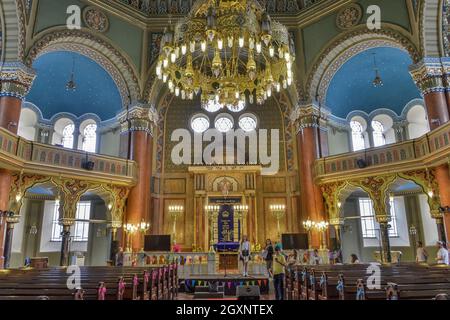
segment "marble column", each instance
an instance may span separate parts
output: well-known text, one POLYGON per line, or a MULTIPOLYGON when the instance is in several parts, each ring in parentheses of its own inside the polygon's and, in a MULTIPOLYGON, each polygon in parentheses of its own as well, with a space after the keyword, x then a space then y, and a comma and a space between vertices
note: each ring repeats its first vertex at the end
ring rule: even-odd
MULTIPOLYGON (((15 134, 17 133, 21 110, 22 102, 29 90, 35 77, 35 72, 19 62, 5 62, 0 64, 0 127, 5 129, 15 134)), ((0 169, 0 211, 9 211, 9 196, 12 178, 11 174, 8 170, 0 169)), ((8 229, 6 225, 6 219, 1 219, 3 220, 0 224, 0 268, 4 267, 4 247, 5 233, 8 229)))
POLYGON ((391 263, 392 261, 390 244, 389 233, 389 222, 385 221, 379 221, 381 246, 381 254, 382 262, 385 263, 391 263))
MULTIPOLYGON (((327 139, 326 132, 326 122, 329 115, 325 112, 314 103, 304 105, 298 106, 292 113, 291 118, 296 124, 297 130, 298 168, 300 183, 301 203, 300 205, 298 221, 302 224, 302 222, 309 218, 314 221, 319 221, 326 220, 324 204, 322 194, 320 188, 314 182, 314 168, 315 160, 328 154, 328 145, 324 143, 327 139)), ((320 248, 320 235, 313 230, 311 240, 313 248, 320 248)))
POLYGON ((73 221, 71 221, 66 223, 62 222, 62 230, 61 235, 62 237, 60 255, 60 266, 68 266, 70 263, 69 251, 70 237, 71 232, 70 231, 72 224, 73 226, 73 221))
MULTIPOLYGON (((421 90, 424 98, 431 130, 435 129, 448 122, 450 118, 450 58, 425 58, 422 62, 416 65, 411 68, 411 73, 417 85, 421 90)), ((441 206, 450 206, 450 181, 448 164, 443 164, 436 167, 436 180, 438 181, 441 206)), ((445 230, 448 234, 450 227, 450 219, 439 214, 435 213, 434 217, 436 220, 439 231, 439 236, 441 240, 447 239, 445 230)))
POLYGON ((430 129, 432 130, 444 124, 449 121, 449 112, 443 75, 443 66, 440 58, 424 58, 421 62, 410 67, 411 74, 416 84, 421 91, 424 98, 426 108, 430 125, 430 129))
MULTIPOLYGON (((142 104, 134 104, 127 111, 118 116, 121 123, 121 131, 120 152, 121 156, 137 162, 138 166, 137 179, 137 183, 131 190, 128 199, 126 213, 126 223, 137 224, 143 220, 150 223, 150 229, 153 234, 157 234, 162 231, 160 225, 162 221, 161 217, 157 216, 159 212, 152 212, 151 194, 153 131, 157 120, 157 114, 155 109, 142 104)), ((138 231, 132 236, 133 250, 140 250, 143 246, 143 238, 138 231)))

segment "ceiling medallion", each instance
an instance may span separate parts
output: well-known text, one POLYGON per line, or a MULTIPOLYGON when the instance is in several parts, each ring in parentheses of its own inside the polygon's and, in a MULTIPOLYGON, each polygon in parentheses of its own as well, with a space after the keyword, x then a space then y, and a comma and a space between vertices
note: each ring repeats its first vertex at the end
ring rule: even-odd
POLYGON ((341 29, 345 30, 353 27, 357 25, 361 21, 362 15, 362 11, 361 7, 357 4, 351 4, 343 9, 338 13, 336 21, 336 25, 341 29))
POLYGON ((262 104, 275 92, 285 89, 293 82, 292 66, 295 58, 288 32, 286 27, 270 18, 258 1, 254 0, 235 1, 231 0, 201 0, 196 2, 187 17, 180 20, 177 24, 166 29, 161 44, 161 50, 156 69, 156 73, 159 79, 166 83, 170 91, 183 99, 191 100, 200 95, 203 107, 207 110, 220 105, 229 109, 242 107, 245 102, 262 104))
POLYGON ((103 12, 99 10, 95 7, 87 7, 83 12, 83 19, 86 26, 93 30, 98 32, 103 33, 107 31, 109 27, 109 21, 107 15, 103 12))

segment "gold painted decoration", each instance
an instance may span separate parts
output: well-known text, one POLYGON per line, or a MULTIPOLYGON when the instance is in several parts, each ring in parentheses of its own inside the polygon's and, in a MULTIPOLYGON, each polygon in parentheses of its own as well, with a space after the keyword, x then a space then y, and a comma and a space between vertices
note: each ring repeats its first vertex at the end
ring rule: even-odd
POLYGON ((98 32, 103 33, 107 31, 109 27, 109 21, 107 16, 105 13, 94 7, 88 7, 83 11, 83 15, 84 23, 91 29, 98 32))
POLYGON ((361 21, 362 15, 362 11, 361 7, 357 4, 352 4, 350 5, 339 12, 336 19, 336 25, 341 29, 345 30, 353 27, 357 25, 361 21))

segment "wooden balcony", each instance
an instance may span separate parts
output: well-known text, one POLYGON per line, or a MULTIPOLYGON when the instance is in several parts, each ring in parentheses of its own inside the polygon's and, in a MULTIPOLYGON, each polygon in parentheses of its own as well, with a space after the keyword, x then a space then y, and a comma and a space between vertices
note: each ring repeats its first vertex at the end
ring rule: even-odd
POLYGON ((316 182, 320 184, 325 183, 362 177, 375 175, 385 173, 392 173, 425 168, 436 166, 449 161, 450 151, 450 123, 448 123, 421 137, 416 139, 375 148, 371 148, 355 152, 346 153, 323 158, 316 160, 314 171, 316 182), (358 160, 363 160, 367 166, 360 168, 358 165, 358 160))
POLYGON ((43 175, 68 177, 99 182, 105 182, 117 185, 132 185, 136 183, 137 177, 137 164, 133 161, 120 158, 90 153, 79 150, 75 150, 29 141, 22 138, 0 127, 0 168, 5 168, 10 170, 43 175), (93 162, 93 166, 92 170, 85 169, 85 165, 88 161, 93 162))

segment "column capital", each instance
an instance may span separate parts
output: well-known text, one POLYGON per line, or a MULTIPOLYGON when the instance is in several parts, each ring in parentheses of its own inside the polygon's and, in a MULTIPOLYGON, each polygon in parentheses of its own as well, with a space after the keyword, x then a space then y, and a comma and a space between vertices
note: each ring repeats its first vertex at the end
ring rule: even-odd
POLYGON ((340 226, 344 225, 344 219, 342 218, 330 218, 329 220, 329 224, 332 226, 340 226))
POLYGON ((58 224, 64 227, 69 227, 73 225, 74 225, 75 221, 73 218, 60 218, 58 222, 60 223, 58 224))
POLYGON ((117 229, 122 227, 122 221, 111 221, 111 228, 113 228, 117 229))
POLYGON ((376 214, 375 217, 377 222, 381 224, 385 224, 389 223, 392 219, 391 215, 381 214, 380 215, 376 214))
POLYGON ((295 107, 291 113, 290 118, 292 123, 296 124, 297 128, 297 132, 302 129, 310 127, 317 128, 321 128, 325 129, 328 127, 326 125, 330 114, 331 114, 330 110, 326 108, 320 106, 315 102, 305 102, 300 104, 295 107))
POLYGON ((153 136, 153 128, 157 125, 158 117, 157 110, 152 106, 145 104, 139 103, 135 103, 129 107, 128 110, 125 110, 119 114, 118 118, 121 125, 121 132, 144 131, 153 136))
POLYGON ((443 60, 440 58, 424 58, 423 60, 416 64, 409 67, 410 73, 413 79, 418 87, 421 91, 423 95, 435 92, 441 92, 445 91, 445 85, 443 79, 444 73, 443 64, 443 60))
POLYGON ((30 68, 26 66, 20 62, 5 62, 0 64, 0 81, 1 87, 0 92, 0 96, 14 97, 23 100, 26 95, 29 91, 34 80, 37 74, 30 68))
POLYGON ((11 216, 7 216, 5 220, 6 222, 7 223, 13 226, 15 224, 19 223, 20 221, 20 216, 18 215, 9 215, 11 216))

